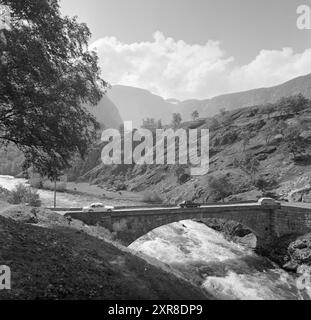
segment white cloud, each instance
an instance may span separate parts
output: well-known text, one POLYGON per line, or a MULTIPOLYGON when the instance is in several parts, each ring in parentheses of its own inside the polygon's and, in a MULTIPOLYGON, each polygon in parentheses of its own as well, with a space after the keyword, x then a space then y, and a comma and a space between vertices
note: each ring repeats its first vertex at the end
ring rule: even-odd
POLYGON ((97 49, 104 79, 113 84, 120 84, 138 87, 147 89, 166 98, 174 97, 179 99, 200 98, 207 98, 220 94, 276 85, 298 76, 311 72, 311 48, 301 53, 295 53, 290 47, 282 50, 262 50, 252 62, 246 65, 239 66, 234 63, 234 58, 227 55, 221 48, 218 41, 208 41, 205 45, 189 44, 181 40, 177 41, 171 38, 167 38, 160 32, 156 32, 153 36, 153 41, 127 44, 119 41, 114 37, 107 37, 97 40, 91 47, 97 49))

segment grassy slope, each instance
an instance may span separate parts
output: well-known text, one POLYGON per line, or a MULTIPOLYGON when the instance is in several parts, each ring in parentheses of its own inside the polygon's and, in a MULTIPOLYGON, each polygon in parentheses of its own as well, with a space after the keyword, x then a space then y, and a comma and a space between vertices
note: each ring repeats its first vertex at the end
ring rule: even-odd
POLYGON ((126 250, 109 243, 99 238, 99 234, 103 235, 102 231, 98 231, 97 238, 86 233, 94 233, 85 226, 78 226, 75 222, 69 228, 62 217, 58 218, 54 213, 48 213, 41 210, 38 214, 39 226, 31 225, 26 223, 30 215, 26 209, 22 211, 22 207, 16 207, 0 214, 0 265, 7 265, 11 267, 12 275, 12 291, 0 291, 0 299, 139 299, 206 299, 210 298, 199 289, 172 274, 150 264, 126 250))

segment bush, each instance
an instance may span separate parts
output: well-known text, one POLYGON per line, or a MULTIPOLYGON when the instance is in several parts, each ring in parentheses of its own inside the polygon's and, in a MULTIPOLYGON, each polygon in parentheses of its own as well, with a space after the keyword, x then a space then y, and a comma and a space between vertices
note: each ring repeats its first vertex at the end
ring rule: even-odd
POLYGON ((221 143, 221 145, 225 145, 232 144, 236 142, 239 136, 237 132, 231 130, 227 132, 226 132, 223 137, 221 143))
POLYGON ((220 115, 223 116, 225 115, 227 111, 226 112, 226 107, 225 109, 224 107, 220 109, 220 115))
POLYGON ((31 176, 28 181, 31 187, 37 189, 41 189, 43 188, 42 181, 40 177, 34 176, 31 175, 31 176))
POLYGON ((233 165, 237 168, 239 168, 251 178, 252 183, 254 182, 256 174, 257 174, 259 170, 260 164, 259 160, 249 153, 244 153, 238 158, 234 159, 233 165))
POLYGON ((151 192, 147 191, 145 193, 144 191, 143 197, 143 201, 147 203, 151 203, 155 204, 156 203, 160 204, 163 203, 163 199, 155 192, 151 192))
POLYGON ((191 176, 190 175, 185 173, 185 174, 180 175, 178 178, 178 180, 179 184, 184 184, 190 180, 191 178, 191 176))
POLYGON ((214 131, 220 126, 219 121, 215 118, 213 118, 208 126, 210 131, 214 131))
POLYGON ((233 191, 234 187, 232 184, 228 175, 223 175, 219 177, 210 176, 207 181, 209 189, 210 189, 211 193, 216 199, 217 201, 220 200, 224 201, 225 198, 233 194, 233 191))
POLYGON ((263 193, 263 197, 271 198, 274 199, 278 200, 279 196, 274 192, 270 191, 266 191, 264 192, 263 193))
POLYGON ((263 192, 265 192, 274 188, 278 186, 277 180, 273 179, 268 180, 262 177, 259 177, 259 178, 255 180, 254 186, 258 189, 263 192))
POLYGON ((116 191, 125 191, 127 190, 127 186, 122 182, 119 182, 115 185, 116 191))
POLYGON ((7 200, 10 194, 10 191, 0 186, 0 199, 3 200, 7 200))
POLYGON ((19 204, 26 203, 34 207, 39 207, 41 206, 41 202, 39 198, 39 195, 36 190, 31 189, 30 187, 26 187, 25 185, 21 184, 20 184, 15 187, 15 189, 11 191, 8 198, 8 202, 12 204, 19 204))
POLYGON ((292 113, 297 114, 306 109, 309 108, 310 104, 310 100, 306 99, 302 94, 297 94, 299 95, 294 95, 290 97, 282 98, 277 102, 277 104, 281 109, 285 115, 286 115, 292 112, 292 113))
MULTIPOLYGON (((49 180, 46 180, 42 182, 42 187, 40 188, 47 190, 54 191, 55 187, 55 183, 54 182, 49 180)), ((61 181, 57 181, 56 186, 56 191, 59 192, 65 192, 67 190, 66 185, 66 183, 61 181)))
POLYGON ((179 184, 183 184, 190 180, 191 176, 187 173, 185 168, 181 166, 178 166, 175 170, 175 175, 177 178, 179 184))

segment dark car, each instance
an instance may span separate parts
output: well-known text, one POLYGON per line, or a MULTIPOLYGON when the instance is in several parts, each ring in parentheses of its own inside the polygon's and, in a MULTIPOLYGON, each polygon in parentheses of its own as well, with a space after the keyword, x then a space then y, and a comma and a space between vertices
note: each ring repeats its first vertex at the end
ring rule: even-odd
POLYGON ((199 208, 201 205, 192 201, 185 201, 181 203, 178 205, 182 208, 199 208))

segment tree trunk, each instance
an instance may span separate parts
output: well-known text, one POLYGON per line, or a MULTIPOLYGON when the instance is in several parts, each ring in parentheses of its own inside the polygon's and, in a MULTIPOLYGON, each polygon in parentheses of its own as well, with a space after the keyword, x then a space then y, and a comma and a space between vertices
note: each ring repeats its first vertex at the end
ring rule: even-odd
POLYGON ((57 184, 57 180, 55 177, 54 182, 54 208, 56 208, 56 192, 57 184))

